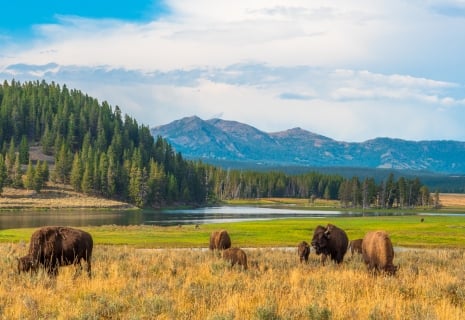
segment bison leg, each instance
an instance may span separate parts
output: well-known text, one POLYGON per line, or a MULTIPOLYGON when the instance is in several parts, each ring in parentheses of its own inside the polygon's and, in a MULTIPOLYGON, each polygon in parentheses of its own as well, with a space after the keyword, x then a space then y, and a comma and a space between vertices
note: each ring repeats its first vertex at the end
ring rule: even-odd
POLYGON ((58 275, 58 266, 59 265, 56 264, 52 265, 47 268, 47 272, 49 276, 53 277, 57 277, 58 275))
POLYGON ((86 262, 87 262, 87 265, 86 270, 89 278, 93 277, 91 275, 91 260, 89 257, 86 262))

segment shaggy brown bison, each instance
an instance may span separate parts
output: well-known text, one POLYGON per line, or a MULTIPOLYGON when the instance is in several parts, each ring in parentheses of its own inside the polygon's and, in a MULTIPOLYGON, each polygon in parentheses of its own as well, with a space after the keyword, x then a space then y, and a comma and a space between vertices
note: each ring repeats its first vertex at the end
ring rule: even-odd
POLYGON ((232 267, 236 264, 240 265, 243 269, 247 270, 248 267, 247 262, 247 256, 245 252, 241 249, 236 247, 232 248, 228 248, 222 252, 222 256, 224 260, 230 261, 232 267))
POLYGON ((363 239, 354 239, 356 240, 351 240, 349 243, 349 247, 352 255, 353 257, 354 253, 362 254, 362 243, 363 239))
POLYGON ((89 277, 91 277, 91 259, 93 247, 93 240, 90 234, 84 231, 67 227, 53 226, 49 226, 38 229, 32 234, 29 247, 29 251, 27 255, 18 259, 18 272, 36 271, 40 265, 46 270, 49 275, 54 276, 58 275, 58 267, 72 264, 81 266, 81 259, 85 260, 87 265, 87 272, 89 277))
POLYGON ((362 246, 362 253, 364 261, 367 266, 369 271, 380 272, 384 272, 389 275, 394 275, 399 267, 393 265, 394 252, 392 243, 387 233, 383 231, 373 231, 367 233, 363 239, 362 246))
POLYGON ((231 240, 229 235, 227 231, 225 230, 218 230, 220 231, 215 231, 211 233, 210 240, 209 249, 212 250, 222 250, 227 249, 231 247, 231 240))
POLYGON ((311 244, 315 251, 317 255, 322 255, 321 260, 323 266, 328 255, 334 261, 338 264, 342 262, 348 247, 348 239, 347 235, 344 230, 341 229, 332 224, 328 224, 327 227, 319 226, 315 229, 311 244))
POLYGON ((305 241, 303 241, 299 243, 298 248, 298 254, 300 259, 300 263, 302 263, 304 260, 307 264, 310 252, 310 248, 309 244, 305 241))

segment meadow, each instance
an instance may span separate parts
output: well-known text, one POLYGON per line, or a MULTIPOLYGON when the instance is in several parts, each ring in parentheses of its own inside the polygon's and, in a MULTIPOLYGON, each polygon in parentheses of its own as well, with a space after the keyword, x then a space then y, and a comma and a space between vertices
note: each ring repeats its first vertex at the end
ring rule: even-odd
POLYGON ((465 314, 465 218, 459 215, 427 216, 411 216, 346 217, 329 219, 291 219, 194 226, 190 225, 166 227, 148 226, 106 226, 81 228, 92 233, 95 242, 92 268, 94 276, 89 280, 84 272, 76 274, 74 267, 62 267, 57 279, 51 279, 41 271, 36 274, 17 274, 16 269, 16 258, 26 254, 30 236, 35 229, 16 229, 0 230, 0 319, 206 319, 210 320, 243 319, 275 320, 280 319, 463 319, 465 314), (333 222, 346 231, 350 239, 362 237, 368 230, 383 229, 389 233, 396 249, 394 263, 401 267, 396 277, 374 276, 368 272, 360 257, 347 254, 341 266, 329 263, 323 267, 312 249, 309 264, 300 264, 297 254, 297 243, 303 240, 310 241, 314 227, 333 222), (233 246, 241 246, 248 255, 249 269, 232 268, 216 254, 207 250, 210 231, 225 227, 231 235, 233 246))
POLYGON ((16 258, 26 254, 29 238, 34 229, 0 230, 0 319, 260 319, 264 320, 277 319, 462 319, 465 315, 465 217, 426 217, 422 223, 418 216, 338 218, 334 221, 322 219, 278 220, 236 223, 216 225, 158 227, 154 226, 107 226, 83 228, 94 236, 93 278, 89 280, 84 272, 76 274, 74 267, 62 267, 57 279, 50 279, 41 271, 37 274, 16 274, 16 258), (368 230, 383 229, 389 232, 396 248, 395 264, 401 267, 396 277, 370 275, 358 254, 354 258, 348 253, 342 265, 320 265, 319 257, 311 252, 309 264, 300 264, 296 247, 301 240, 310 241, 314 226, 331 222, 345 229, 351 239, 361 237, 368 230), (232 268, 217 255, 207 250, 210 232, 219 228, 228 228, 234 246, 242 247, 248 255, 249 269, 232 268))
POLYGON ((15 255, 25 250, 23 243, 2 243, 0 247, 0 318, 7 319, 235 319, 463 319, 465 315, 465 284, 464 267, 465 251, 461 249, 413 249, 397 252, 394 262, 402 267, 396 277, 374 276, 368 273, 359 256, 347 255, 343 265, 328 264, 321 267, 318 257, 312 253, 308 264, 299 264, 296 248, 246 248, 250 266, 247 271, 237 267, 232 268, 218 256, 205 249, 142 249, 122 245, 116 246, 96 245, 93 262, 93 279, 88 279, 84 271, 76 276, 74 267, 62 267, 57 279, 50 279, 40 271, 37 275, 15 273, 15 255))

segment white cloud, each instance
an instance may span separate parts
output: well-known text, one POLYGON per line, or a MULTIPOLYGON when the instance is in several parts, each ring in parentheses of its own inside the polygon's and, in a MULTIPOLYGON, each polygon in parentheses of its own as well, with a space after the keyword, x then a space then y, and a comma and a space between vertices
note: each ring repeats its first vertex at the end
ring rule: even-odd
POLYGON ((336 1, 330 8, 325 1, 314 2, 300 1, 220 1, 169 1, 172 15, 144 24, 129 23, 112 20, 97 21, 78 17, 60 16, 57 24, 36 26, 40 39, 16 54, 14 60, 21 60, 36 64, 55 62, 59 64, 98 65, 106 64, 128 68, 165 70, 207 65, 224 66, 239 62, 256 61, 279 65, 302 64, 333 64, 362 58, 369 58, 368 42, 373 36, 371 23, 375 22, 365 17, 378 14, 369 12, 374 8, 362 9, 362 5, 349 5, 343 1, 336 1))
POLYGON ((248 123, 266 131, 284 130, 296 126, 342 140, 360 140, 383 136, 418 139, 447 137, 465 140, 465 131, 459 120, 465 118, 463 89, 465 81, 459 67, 463 62, 465 43, 465 19, 451 13, 450 8, 463 8, 463 1, 370 1, 366 0, 350 1, 260 0, 248 1, 168 0, 169 14, 147 23, 132 23, 115 20, 96 20, 73 16, 59 16, 56 24, 35 26, 37 37, 29 42, 0 47, 0 75, 21 80, 41 78, 62 82, 115 105, 149 126, 161 124, 194 114, 206 119, 222 113, 223 118, 248 123))

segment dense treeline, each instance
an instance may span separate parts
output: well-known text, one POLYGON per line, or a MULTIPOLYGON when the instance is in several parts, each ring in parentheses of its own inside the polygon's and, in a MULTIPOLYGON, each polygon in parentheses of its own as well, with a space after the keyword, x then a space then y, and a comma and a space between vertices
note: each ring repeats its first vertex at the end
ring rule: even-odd
POLYGON ((418 178, 410 179, 400 177, 396 180, 392 174, 380 183, 376 183, 374 178, 366 178, 362 181, 355 177, 348 179, 338 175, 323 174, 316 172, 294 175, 287 175, 279 171, 263 172, 215 169, 213 173, 212 185, 214 189, 213 193, 222 200, 229 199, 273 197, 284 197, 307 198, 311 201, 315 199, 339 200, 342 207, 375 208, 412 208, 418 206, 439 206, 439 197, 437 192, 432 198, 428 187, 422 184, 418 178))
POLYGON ((417 179, 411 180, 400 177, 396 181, 392 175, 381 183, 376 184, 373 178, 365 178, 362 182, 356 177, 349 180, 338 175, 324 174, 314 172, 295 175, 291 175, 276 171, 266 172, 227 170, 200 162, 184 160, 180 153, 176 153, 168 142, 160 137, 154 139, 149 129, 127 115, 123 116, 119 107, 112 108, 106 101, 101 103, 77 90, 70 90, 64 85, 36 81, 21 83, 13 80, 9 84, 6 80, 0 88, 0 193, 3 186, 33 189, 39 192, 49 179, 57 183, 71 185, 75 190, 89 194, 127 201, 140 207, 149 206, 156 207, 167 204, 206 204, 228 199, 268 197, 285 197, 339 199, 343 206, 362 207, 376 206, 384 208, 429 205, 433 202, 426 187, 417 179), (33 163, 29 158, 31 147, 40 147, 43 154, 53 156, 54 160, 50 163, 44 160, 33 163))

